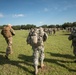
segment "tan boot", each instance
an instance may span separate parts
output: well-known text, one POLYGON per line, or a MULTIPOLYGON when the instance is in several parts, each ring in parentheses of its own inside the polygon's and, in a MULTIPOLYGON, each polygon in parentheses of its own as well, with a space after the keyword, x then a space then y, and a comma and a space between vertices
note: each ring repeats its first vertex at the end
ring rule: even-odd
POLYGON ((11 51, 10 54, 13 54, 13 51, 11 51))
POLYGON ((45 68, 44 67, 44 64, 41 64, 41 69, 45 68))

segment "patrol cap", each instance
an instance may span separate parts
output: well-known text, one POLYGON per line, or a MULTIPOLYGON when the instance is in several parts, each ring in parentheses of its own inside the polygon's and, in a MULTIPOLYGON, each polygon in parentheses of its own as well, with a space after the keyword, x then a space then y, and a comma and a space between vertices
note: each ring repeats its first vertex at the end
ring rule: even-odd
POLYGON ((7 26, 11 28, 13 26, 11 24, 7 24, 7 26))
POLYGON ((40 32, 43 32, 43 28, 41 27, 39 27, 40 32))

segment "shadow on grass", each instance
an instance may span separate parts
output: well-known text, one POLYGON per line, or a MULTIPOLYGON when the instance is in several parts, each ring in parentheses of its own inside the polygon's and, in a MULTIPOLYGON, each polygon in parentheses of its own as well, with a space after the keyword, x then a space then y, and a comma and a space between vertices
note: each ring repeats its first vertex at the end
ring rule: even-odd
POLYGON ((62 34, 62 35, 66 35, 66 36, 71 34, 68 34, 70 33, 66 34, 62 34))
POLYGON ((26 62, 32 62, 33 57, 32 56, 28 56, 21 54, 17 57, 20 59, 25 61, 26 62))
POLYGON ((1 54, 4 54, 6 52, 0 51, 1 54))
POLYGON ((29 70, 30 69, 25 66, 25 65, 29 66, 33 66, 32 65, 31 61, 32 63, 31 59, 32 60, 31 56, 21 55, 20 54, 18 58, 22 60, 18 61, 17 61, 5 59, 6 58, 2 55, 0 55, 0 65, 9 64, 13 65, 14 66, 18 66, 16 67, 21 68, 25 71, 28 72, 32 75, 34 75, 34 72, 32 72, 29 70), (23 63, 24 65, 22 65, 23 63))
POLYGON ((71 71, 76 72, 76 70, 70 68, 66 66, 66 63, 74 63, 74 61, 67 61, 63 59, 61 59, 63 57, 63 58, 74 59, 76 57, 66 54, 68 55, 64 54, 66 55, 54 53, 48 52, 46 53, 48 53, 52 56, 57 58, 55 58, 51 59, 45 58, 45 62, 48 62, 56 64, 67 69, 69 70, 67 71, 71 71), (57 57, 61 57, 60 58, 60 59, 58 58, 57 57))
POLYGON ((61 57, 69 59, 75 59, 75 57, 71 55, 67 54, 62 54, 56 53, 46 52, 48 53, 52 56, 57 57, 61 57))

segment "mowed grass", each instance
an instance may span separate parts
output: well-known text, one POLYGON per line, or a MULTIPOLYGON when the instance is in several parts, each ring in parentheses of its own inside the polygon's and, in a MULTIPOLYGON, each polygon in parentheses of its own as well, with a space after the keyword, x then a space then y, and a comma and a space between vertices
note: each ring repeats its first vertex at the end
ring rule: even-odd
MULTIPOLYGON (((39 72, 38 75, 76 75, 76 63, 72 62, 76 59, 75 58, 73 54, 73 48, 71 48, 71 41, 68 40, 68 32, 58 31, 57 30, 56 35, 52 35, 50 36, 49 34, 48 40, 44 43, 45 47, 45 61, 44 59, 45 68, 43 70, 39 68, 39 72)), ((26 40, 28 33, 28 31, 24 30, 16 30, 16 32, 15 30, 16 34, 13 38, 13 54, 9 56, 9 58, 10 60, 5 59, 5 53, 7 45, 5 41, 5 40, 1 34, 0 35, 0 75, 34 75, 33 71, 34 72, 33 64, 32 55, 32 53, 33 51, 30 45, 27 45, 26 40)))

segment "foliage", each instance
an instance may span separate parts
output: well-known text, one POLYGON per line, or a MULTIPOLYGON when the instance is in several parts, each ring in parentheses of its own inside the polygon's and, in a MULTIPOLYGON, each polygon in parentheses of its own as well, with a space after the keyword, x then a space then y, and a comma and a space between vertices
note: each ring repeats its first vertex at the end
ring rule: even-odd
POLYGON ((48 28, 55 28, 55 25, 49 25, 48 28))
POLYGON ((15 30, 20 30, 21 28, 21 26, 19 25, 15 26, 13 26, 11 27, 15 30))
POLYGON ((45 28, 49 27, 47 25, 42 25, 41 27, 45 28))
MULTIPOLYGON (((50 24, 52 25, 43 25, 40 27, 47 28, 64 28, 65 29, 67 27, 76 27, 76 22, 71 23, 67 22, 68 23, 65 23, 61 25, 58 24, 54 25, 50 24)), ((25 25, 13 25, 12 27, 16 30, 20 30, 21 29, 25 30, 37 27, 37 26, 32 24, 29 24, 25 25)), ((0 29, 2 29, 4 25, 2 26, 0 26, 0 29)))

